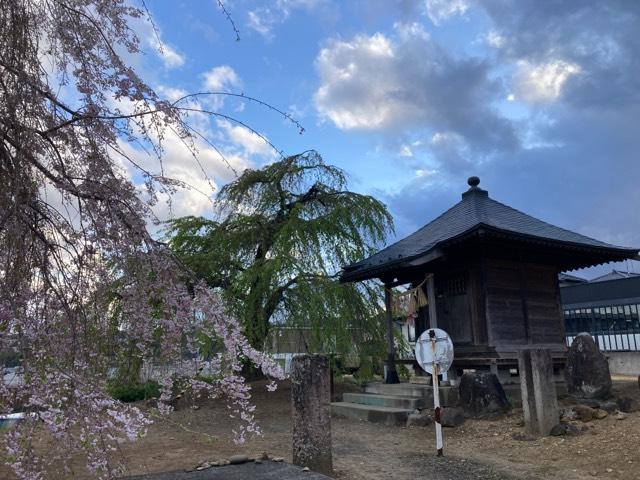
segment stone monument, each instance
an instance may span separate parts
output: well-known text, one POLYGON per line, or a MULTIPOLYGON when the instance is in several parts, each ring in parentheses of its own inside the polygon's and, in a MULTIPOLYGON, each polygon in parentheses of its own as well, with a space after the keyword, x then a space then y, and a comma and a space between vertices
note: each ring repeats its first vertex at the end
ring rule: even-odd
POLYGON ((329 360, 326 356, 316 355, 301 355, 293 358, 291 366, 292 399, 293 463, 317 472, 329 475, 332 471, 331 424, 330 403, 330 377, 329 360))

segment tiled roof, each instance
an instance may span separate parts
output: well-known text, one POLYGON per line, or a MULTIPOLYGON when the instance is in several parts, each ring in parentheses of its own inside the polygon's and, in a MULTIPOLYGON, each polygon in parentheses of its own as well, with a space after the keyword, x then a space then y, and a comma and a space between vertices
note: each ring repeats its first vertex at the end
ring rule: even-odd
POLYGON ((627 278, 640 276, 640 274, 633 272, 622 272, 615 269, 608 273, 590 280, 591 283, 598 282, 627 278))
POLYGON ((368 258, 345 267, 341 279, 348 282, 355 277, 361 277, 366 271, 382 269, 386 266, 426 255, 438 247, 443 246, 455 238, 479 228, 484 227, 505 233, 562 244, 568 246, 589 247, 601 250, 615 251, 618 255, 628 252, 628 258, 635 257, 639 250, 615 246, 547 223, 494 200, 489 197, 487 191, 478 187, 479 179, 472 176, 469 180, 470 189, 462 194, 462 200, 431 222, 407 237, 387 247, 368 258))

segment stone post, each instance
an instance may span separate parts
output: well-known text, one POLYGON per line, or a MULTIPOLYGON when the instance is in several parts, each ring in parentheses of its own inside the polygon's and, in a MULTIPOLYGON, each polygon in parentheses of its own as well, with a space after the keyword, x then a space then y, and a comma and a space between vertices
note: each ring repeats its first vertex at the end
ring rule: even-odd
POLYGON ((330 403, 330 376, 329 361, 326 356, 316 355, 303 355, 292 358, 291 368, 292 396, 292 411, 293 463, 317 472, 330 475, 332 470, 331 424, 330 403))
POLYGON ((550 351, 545 349, 528 349, 521 352, 519 358, 519 370, 521 385, 523 411, 526 431, 531 434, 544 436, 548 435, 553 427, 559 423, 559 412, 553 372, 553 366, 550 351))

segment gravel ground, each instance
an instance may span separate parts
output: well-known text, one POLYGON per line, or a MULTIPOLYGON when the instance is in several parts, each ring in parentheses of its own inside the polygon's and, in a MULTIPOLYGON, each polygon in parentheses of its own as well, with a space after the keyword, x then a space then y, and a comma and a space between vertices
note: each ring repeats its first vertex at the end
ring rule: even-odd
MULTIPOLYGON (((445 445, 445 458, 435 457, 435 427, 391 427, 339 418, 332 419, 334 477, 338 480, 446 480, 568 480, 601 479, 640 480, 640 412, 630 413, 622 422, 610 414, 606 419, 577 424, 585 432, 575 437, 549 437, 527 440, 523 434, 522 413, 517 410, 500 420, 468 421, 460 427, 444 429, 445 445)), ((268 393, 261 382, 254 383, 254 400, 257 406, 256 416, 265 434, 238 447, 230 440, 233 423, 224 404, 210 401, 199 404, 197 410, 185 404, 167 418, 158 421, 151 427, 147 436, 132 444, 123 445, 118 459, 124 463, 128 476, 189 469, 205 461, 221 460, 235 454, 245 454, 254 458, 265 452, 291 462, 290 386, 285 382, 275 393, 268 393)), ((87 479, 92 478, 83 468, 84 460, 78 455, 73 474, 53 470, 47 478, 58 479, 87 479)), ((633 382, 615 382, 615 389, 624 395, 640 397, 637 380, 633 382)), ((0 479, 13 478, 7 469, 0 465, 0 479)), ((357 387, 338 384, 339 391, 356 391, 357 387)))

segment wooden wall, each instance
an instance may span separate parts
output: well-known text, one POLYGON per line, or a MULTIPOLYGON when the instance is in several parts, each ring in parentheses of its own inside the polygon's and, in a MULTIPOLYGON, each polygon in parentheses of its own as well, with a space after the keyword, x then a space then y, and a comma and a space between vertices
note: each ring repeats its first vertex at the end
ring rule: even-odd
POLYGON ((485 263, 486 301, 486 318, 490 344, 497 348, 503 346, 521 346, 559 344, 564 345, 564 333, 556 267, 536 264, 529 264, 506 260, 487 259, 485 263))

